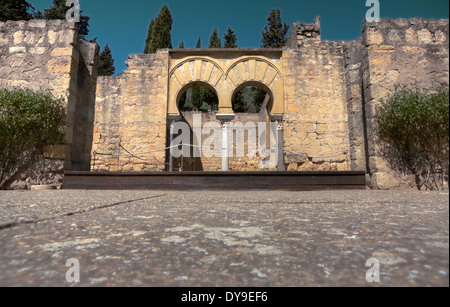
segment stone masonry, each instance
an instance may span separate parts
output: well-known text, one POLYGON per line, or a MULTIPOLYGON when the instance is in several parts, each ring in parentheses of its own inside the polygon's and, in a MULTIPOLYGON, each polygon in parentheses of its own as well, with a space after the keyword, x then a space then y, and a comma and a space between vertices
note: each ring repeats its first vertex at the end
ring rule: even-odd
POLYGON ((363 97, 366 124, 367 152, 368 173, 370 177, 369 183, 371 187, 381 189, 402 188, 414 183, 414 179, 405 177, 398 173, 392 171, 388 164, 380 155, 378 142, 374 130, 374 118, 376 114, 376 107, 395 90, 396 85, 414 85, 420 88, 432 90, 439 86, 449 84, 449 20, 429 20, 417 19, 405 20, 401 19, 397 20, 384 19, 379 23, 365 23, 363 31, 363 59, 362 63, 364 92, 363 97))
POLYGON ((97 76, 97 67, 98 45, 79 39, 76 24, 58 20, 51 21, 39 20, 17 21, 0 22, 0 88, 22 87, 37 90, 48 90, 56 97, 63 97, 66 102, 67 113, 66 144, 62 146, 47 147, 41 160, 34 167, 18 177, 13 184, 13 188, 28 186, 32 184, 55 184, 62 183, 63 169, 84 170, 89 170, 91 159, 90 155, 92 146, 92 126, 95 108, 95 92, 97 76))

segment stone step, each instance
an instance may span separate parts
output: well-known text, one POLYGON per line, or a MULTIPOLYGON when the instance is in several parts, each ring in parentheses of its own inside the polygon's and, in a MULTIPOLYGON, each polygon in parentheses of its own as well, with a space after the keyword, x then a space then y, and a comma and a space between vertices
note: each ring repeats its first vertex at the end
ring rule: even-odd
POLYGON ((345 189, 356 190, 366 190, 365 172, 170 172, 115 173, 109 172, 66 172, 62 189, 108 190, 108 189, 131 190, 151 189, 156 190, 289 190, 300 191, 323 190, 341 190, 345 189))

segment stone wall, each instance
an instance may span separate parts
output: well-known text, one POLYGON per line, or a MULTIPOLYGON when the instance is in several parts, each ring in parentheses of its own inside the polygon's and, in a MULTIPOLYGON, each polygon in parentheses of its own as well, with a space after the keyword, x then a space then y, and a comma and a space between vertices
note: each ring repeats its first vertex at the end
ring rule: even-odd
MULTIPOLYGON (((349 125, 346 93, 343 43, 311 40, 303 40, 297 49, 286 49, 283 54, 283 64, 286 110, 284 117, 284 142, 286 154, 287 171, 343 171, 352 170, 350 159, 349 125)), ((354 171, 358 167, 353 167, 354 171)))
POLYGON ((168 85, 167 81, 169 58, 167 50, 161 50, 153 55, 132 55, 127 62, 128 69, 117 77, 98 77, 96 107, 92 153, 93 157, 91 169, 95 171, 127 172, 138 171, 166 171, 166 151, 153 151, 167 148, 167 91, 168 85))
POLYGON ((343 47, 344 53, 344 70, 345 78, 344 78, 346 94, 348 116, 349 132, 349 142, 350 147, 349 154, 350 162, 352 171, 366 171, 367 168, 366 157, 365 124, 365 115, 363 105, 363 87, 362 80, 363 72, 362 68, 363 54, 364 47, 362 43, 362 39, 357 39, 359 40, 344 43, 343 47))
POLYGON ((363 31, 363 83, 364 89, 363 96, 367 125, 368 173, 370 177, 369 184, 372 188, 383 189, 393 189, 414 186, 415 180, 392 170, 387 161, 381 157, 379 143, 374 132, 374 119, 376 115, 376 109, 395 89, 396 85, 409 85, 431 90, 441 85, 448 85, 449 81, 449 20, 400 19, 396 20, 383 19, 380 23, 365 23, 363 31))
POLYGON ((66 146, 56 148, 48 148, 38 165, 45 165, 45 171, 34 170, 18 176, 15 185, 20 187, 25 180, 29 184, 38 183, 60 183, 64 169, 89 170, 90 160, 90 149, 92 145, 92 126, 95 97, 95 90, 98 48, 97 44, 89 43, 79 39, 76 24, 58 20, 51 21, 37 20, 17 21, 0 22, 0 88, 11 88, 15 87, 28 88, 35 90, 48 90, 56 97, 63 97, 66 102, 67 111, 66 146), (47 174, 39 177, 40 172, 47 174))

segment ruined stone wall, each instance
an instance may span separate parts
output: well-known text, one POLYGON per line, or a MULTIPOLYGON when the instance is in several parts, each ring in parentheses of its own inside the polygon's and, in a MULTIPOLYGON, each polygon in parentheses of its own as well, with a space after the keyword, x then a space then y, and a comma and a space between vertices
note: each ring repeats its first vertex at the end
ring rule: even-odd
POLYGON ((374 129, 374 119, 376 115, 376 108, 388 97, 394 92, 396 85, 408 85, 431 90, 441 85, 449 83, 449 20, 400 19, 396 20, 383 19, 380 23, 365 23, 363 31, 363 42, 364 46, 363 63, 363 82, 364 90, 363 95, 367 125, 368 168, 369 184, 372 188, 383 189, 393 189, 414 186, 415 180, 392 170, 388 163, 381 156, 379 145, 374 129))
POLYGON ((352 170, 350 159, 349 125, 346 92, 343 43, 311 40, 303 40, 297 49, 286 49, 283 54, 283 65, 286 111, 284 118, 284 144, 286 157, 285 161, 288 171, 343 171, 352 170), (299 153, 304 155, 295 155, 299 153))
POLYGON ((166 151, 153 151, 167 148, 167 108, 168 64, 169 58, 167 50, 161 50, 153 55, 132 55, 127 62, 128 69, 119 76, 98 78, 96 106, 92 154, 93 159, 91 167, 93 171, 129 172, 138 171, 164 171, 166 167, 166 151))
POLYGON ((344 71, 345 77, 343 81, 345 85, 346 93, 348 116, 349 129, 350 155, 351 171, 366 171, 367 168, 366 157, 365 127, 364 122, 365 115, 363 105, 363 85, 362 80, 363 72, 362 68, 363 54, 363 48, 362 39, 357 39, 359 40, 344 43, 344 71))
POLYGON ((43 183, 61 182, 63 169, 88 170, 90 162, 90 149, 92 145, 92 131, 93 107, 95 100, 95 88, 97 69, 98 46, 79 39, 76 24, 60 20, 49 21, 43 20, 33 20, 29 21, 16 21, 0 22, 0 88, 11 88, 16 87, 27 88, 34 90, 49 90, 55 97, 63 97, 66 102, 67 111, 66 146, 51 148, 45 153, 45 157, 54 161, 50 163, 43 161, 37 165, 52 165, 46 168, 46 174, 57 174, 53 176, 43 176, 48 179, 36 177, 39 171, 34 170, 20 176, 17 180, 17 185, 21 185, 25 179, 29 184, 36 183, 43 183))

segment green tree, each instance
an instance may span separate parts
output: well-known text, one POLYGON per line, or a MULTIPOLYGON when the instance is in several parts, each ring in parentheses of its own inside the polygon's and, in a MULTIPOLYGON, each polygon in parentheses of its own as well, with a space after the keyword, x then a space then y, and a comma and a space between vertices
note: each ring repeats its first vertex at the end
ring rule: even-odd
POLYGON ((209 47, 210 48, 221 48, 221 40, 218 35, 218 31, 217 28, 215 28, 212 33, 210 38, 209 47))
POLYGON ((173 23, 173 19, 170 11, 167 5, 164 5, 156 19, 151 21, 148 32, 148 36, 146 41, 146 45, 144 51, 145 54, 154 53, 159 49, 163 49, 167 48, 172 49, 172 43, 171 32, 173 23))
POLYGON ((199 35, 199 37, 196 44, 196 48, 199 49, 201 48, 201 38, 199 35))
POLYGON ((200 110, 204 104, 206 104, 215 108, 213 109, 217 109, 218 105, 218 98, 216 94, 210 89, 206 87, 202 86, 197 86, 195 87, 194 87, 190 90, 191 102, 195 110, 200 110))
POLYGON ((233 111, 236 113, 245 113, 249 111, 249 106, 243 94, 243 90, 239 90, 234 96, 232 102, 233 111))
POLYGON ((27 1, 23 0, 0 0, 0 21, 6 21, 10 20, 14 21, 25 20, 30 20, 34 17, 29 12, 29 10, 33 10, 33 8, 27 1))
POLYGON ((66 117, 65 104, 63 99, 57 99, 47 92, 37 92, 27 89, 20 89, 16 88, 11 90, 4 89, 0 90, 0 189, 7 187, 16 176, 29 168, 37 159, 46 145, 59 145, 64 143, 66 117))
POLYGON ((101 76, 111 76, 113 75, 115 71, 114 60, 112 56, 111 50, 108 44, 106 44, 103 51, 100 53, 99 58, 98 75, 101 76))
POLYGON ((184 49, 185 48, 184 43, 184 41, 181 41, 179 45, 179 49, 184 49))
POLYGON ((444 189, 444 181, 448 182, 449 172, 449 91, 448 87, 440 88, 436 91, 431 93, 416 88, 398 87, 394 94, 382 103, 376 113, 376 131, 381 143, 381 153, 393 168, 408 174, 415 175, 417 184, 420 189, 423 185, 429 190, 444 189))
POLYGON ((252 89, 253 103, 258 113, 259 113, 263 104, 265 100, 267 95, 266 91, 257 87, 252 87, 252 89))
POLYGON ((149 26, 148 31, 147 39, 146 40, 144 50, 144 54, 148 54, 152 53, 151 50, 151 45, 153 37, 153 30, 155 25, 155 21, 156 20, 152 19, 149 26))
MULTIPOLYGON (((42 15, 39 11, 36 15, 37 18, 40 14, 46 20, 66 20, 66 14, 70 7, 66 6, 66 0, 53 0, 53 5, 49 8, 44 10, 44 12, 42 15)), ((77 23, 79 34, 83 38, 89 34, 89 23, 90 17, 82 15, 82 10, 80 13, 80 21, 81 22, 77 23)))
POLYGON ((237 40, 236 35, 232 30, 230 27, 228 27, 227 32, 224 36, 224 48, 237 48, 237 40))
POLYGON ((289 30, 289 26, 286 24, 282 24, 281 13, 279 9, 275 9, 270 12, 268 19, 267 17, 268 23, 269 24, 265 27, 265 31, 263 33, 262 44, 262 48, 280 48, 285 46, 287 42, 287 34, 289 30))

